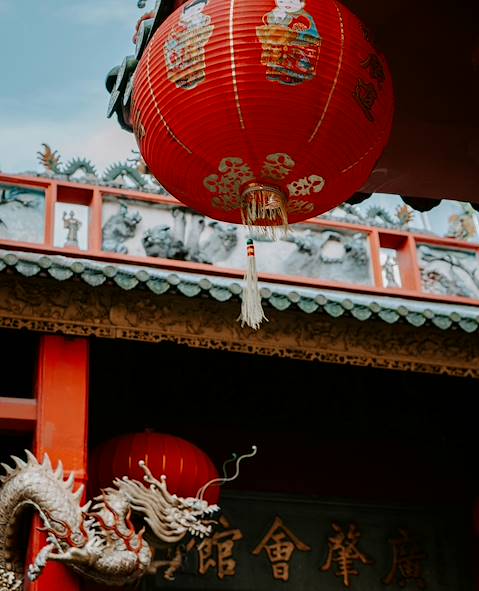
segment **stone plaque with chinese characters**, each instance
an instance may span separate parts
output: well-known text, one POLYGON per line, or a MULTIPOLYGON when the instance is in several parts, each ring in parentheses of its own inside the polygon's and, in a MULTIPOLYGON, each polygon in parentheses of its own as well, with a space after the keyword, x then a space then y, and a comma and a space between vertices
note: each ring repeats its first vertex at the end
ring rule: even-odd
POLYGON ((218 523, 211 538, 201 541, 191 540, 179 547, 169 556, 159 553, 153 566, 157 573, 143 579, 143 591, 160 589, 205 590, 228 589, 236 591, 277 591, 281 589, 304 591, 340 591, 346 589, 365 591, 404 589, 458 591, 472 590, 472 578, 468 556, 468 525, 466 512, 456 507, 409 507, 369 505, 330 501, 228 493, 224 492, 221 502, 222 510, 217 517, 218 523))

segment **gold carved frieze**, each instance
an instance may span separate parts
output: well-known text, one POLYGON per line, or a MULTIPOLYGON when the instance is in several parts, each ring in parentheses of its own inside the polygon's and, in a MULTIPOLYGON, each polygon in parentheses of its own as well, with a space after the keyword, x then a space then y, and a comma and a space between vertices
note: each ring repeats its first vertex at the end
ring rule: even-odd
POLYGON ((48 333, 154 342, 169 341, 196 347, 320 362, 385 368, 399 370, 473 377, 479 377, 479 343, 476 335, 456 330, 442 330, 432 327, 415 328, 406 324, 390 325, 380 320, 359 321, 352 318, 333 318, 324 313, 307 314, 298 310, 278 311, 272 308, 268 310, 269 322, 257 332, 243 327, 236 321, 238 302, 221 303, 203 298, 187 298, 181 295, 169 294, 157 295, 140 289, 125 291, 113 285, 104 285, 101 289, 76 281, 59 282, 48 278, 30 279, 3 273, 0 277, 0 326, 5 328, 24 329, 48 333))

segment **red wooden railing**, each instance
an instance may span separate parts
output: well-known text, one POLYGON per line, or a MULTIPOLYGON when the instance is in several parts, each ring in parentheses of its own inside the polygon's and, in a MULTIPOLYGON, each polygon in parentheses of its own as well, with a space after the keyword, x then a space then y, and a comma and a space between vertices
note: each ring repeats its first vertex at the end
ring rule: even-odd
MULTIPOLYGON (((173 197, 140 191, 39 177, 0 174, 0 185, 10 185, 45 190, 45 219, 44 242, 34 243, 0 239, 0 248, 14 250, 63 255, 112 263, 127 263, 180 272, 192 272, 213 276, 242 279, 243 270, 186 261, 119 254, 102 250, 103 198, 107 196, 146 202, 176 205, 182 205, 173 197), (89 209, 88 246, 85 251, 75 248, 54 246, 54 222, 55 206, 56 202, 87 205, 89 209)), ((417 245, 424 245, 473 253, 477 256, 479 245, 450 238, 444 238, 425 233, 414 233, 406 230, 374 227, 366 225, 315 218, 307 221, 323 229, 366 233, 369 242, 373 284, 368 285, 326 280, 318 278, 262 273, 260 279, 267 282, 317 288, 323 288, 375 295, 384 295, 433 301, 471 305, 479 305, 479 299, 461 296, 430 293, 423 289, 417 255, 417 245), (401 287, 386 287, 383 283, 380 256, 381 248, 395 249, 401 277, 401 287)))

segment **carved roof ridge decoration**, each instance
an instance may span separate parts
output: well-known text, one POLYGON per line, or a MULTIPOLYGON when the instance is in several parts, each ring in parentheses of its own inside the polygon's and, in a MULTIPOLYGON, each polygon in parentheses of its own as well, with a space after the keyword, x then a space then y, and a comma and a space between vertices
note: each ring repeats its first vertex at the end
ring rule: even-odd
MULTIPOLYGON (((240 296, 243 287, 237 282, 225 277, 210 277, 188 272, 175 272, 136 265, 107 263, 58 255, 48 255, 19 251, 0 250, 0 272, 13 271, 25 277, 49 276, 58 281, 78 279, 93 287, 98 287, 104 284, 115 284, 123 290, 145 289, 157 295, 176 293, 191 298, 203 296, 221 303, 240 296)), ((274 284, 260 281, 260 291, 264 302, 279 311, 295 308, 307 314, 322 312, 333 318, 348 316, 359 320, 378 319, 390 325, 401 321, 417 328, 428 325, 444 330, 459 329, 467 333, 474 333, 479 328, 479 307, 417 300, 381 295, 372 295, 321 288, 311 288, 274 284)))
MULTIPOLYGON (((146 164, 137 150, 131 149, 132 155, 125 160, 112 163, 99 173, 93 163, 85 157, 74 157, 64 164, 60 153, 45 143, 41 143, 42 149, 37 152, 37 158, 43 169, 40 173, 33 170, 13 173, 14 176, 35 177, 39 179, 51 179, 120 190, 131 190, 141 193, 175 198, 151 175, 146 164)), ((397 211, 391 217, 382 207, 372 206, 365 213, 353 208, 354 206, 368 199, 374 193, 368 192, 357 192, 349 199, 331 211, 322 214, 317 218, 335 221, 345 221, 350 224, 389 229, 397 229, 410 233, 418 232, 433 236, 437 233, 427 228, 417 228, 410 224, 413 219, 412 212, 422 212, 429 211, 440 204, 444 199, 432 198, 421 198, 399 195, 404 203, 402 215, 397 211), (344 210, 342 215, 337 214, 338 209, 344 210), (372 210, 376 210, 377 217, 371 214, 372 210)), ((479 211, 479 204, 466 202, 477 211, 479 211)))
MULTIPOLYGON (((21 178, 25 177, 69 182, 83 185, 127 191, 133 191, 150 195, 158 195, 175 199, 170 193, 146 172, 140 172, 141 168, 132 165, 130 161, 114 163, 106 168, 102 176, 98 175, 94 166, 90 161, 82 158, 73 158, 68 164, 64 171, 48 170, 41 172, 33 170, 12 173, 0 172, 21 178), (81 176, 74 176, 79 170, 85 173, 81 176), (90 168, 95 172, 84 172, 90 168), (73 171, 67 173, 67 169, 73 171)), ((402 224, 397 220, 376 219, 366 216, 359 216, 357 212, 339 216, 335 211, 349 205, 354 205, 370 197, 373 193, 370 193, 357 201, 355 195, 332 211, 324 213, 314 219, 322 219, 364 226, 387 229, 399 229, 404 232, 425 234, 435 236, 435 232, 425 228, 417 228, 408 224, 402 224)), ((419 208, 412 206, 416 203, 407 197, 400 195, 401 199, 413 210, 417 212, 428 211, 440 204, 442 200, 426 199, 431 203, 426 207, 419 208)), ((479 204, 470 203, 473 208, 479 211, 479 204)), ((182 205, 183 209, 190 210, 187 206, 182 205)))

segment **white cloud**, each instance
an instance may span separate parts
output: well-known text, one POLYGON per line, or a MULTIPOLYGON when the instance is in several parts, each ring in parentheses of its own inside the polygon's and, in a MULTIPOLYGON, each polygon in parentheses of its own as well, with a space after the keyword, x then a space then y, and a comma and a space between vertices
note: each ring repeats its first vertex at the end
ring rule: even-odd
POLYGON ((41 148, 41 143, 46 143, 61 154, 63 164, 75 157, 83 157, 91 160, 100 175, 112 163, 125 160, 131 156, 131 149, 138 149, 134 136, 120 128, 116 121, 105 119, 83 121, 50 123, 40 122, 35 124, 29 123, 21 126, 15 125, 9 126, 3 123, 0 138, 0 171, 5 172, 23 172, 35 170, 40 172, 41 168, 37 159, 37 153, 41 148))

